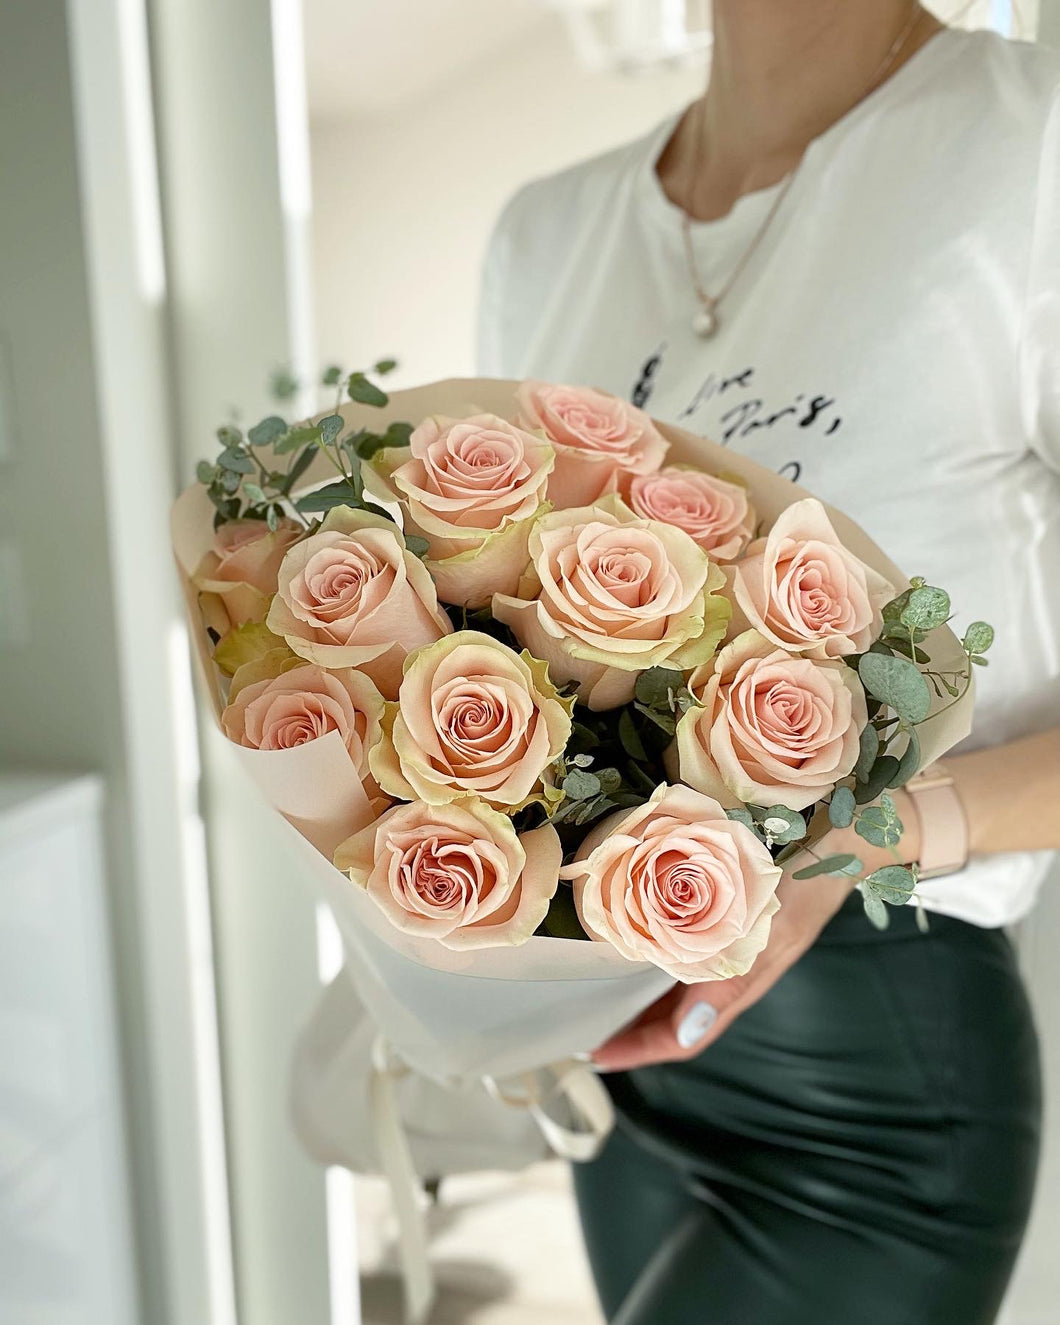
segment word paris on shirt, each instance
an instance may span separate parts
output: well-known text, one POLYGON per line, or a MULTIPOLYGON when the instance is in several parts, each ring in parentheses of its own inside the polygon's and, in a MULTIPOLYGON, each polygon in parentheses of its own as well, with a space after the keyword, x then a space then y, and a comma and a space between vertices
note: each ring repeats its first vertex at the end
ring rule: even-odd
MULTIPOLYGON (((690 400, 674 413, 675 422, 702 431, 709 418, 708 431, 713 439, 724 445, 766 429, 772 429, 783 422, 803 430, 816 430, 826 436, 835 435, 842 426, 842 419, 836 410, 836 400, 828 394, 800 392, 784 401, 766 398, 755 366, 725 374, 711 371, 694 392, 690 400)), ((646 409, 656 386, 656 376, 667 350, 664 342, 644 361, 630 395, 631 403, 646 409)), ((780 467, 780 472, 795 482, 799 481, 803 463, 793 459, 780 467)))

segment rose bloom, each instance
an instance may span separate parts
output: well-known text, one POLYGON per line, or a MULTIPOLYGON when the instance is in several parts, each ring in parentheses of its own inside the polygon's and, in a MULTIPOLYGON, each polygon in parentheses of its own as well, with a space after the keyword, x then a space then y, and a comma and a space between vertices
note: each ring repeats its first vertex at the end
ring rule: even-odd
POLYGON ((439 607, 432 579, 418 558, 407 551, 400 529, 390 519, 347 507, 336 507, 327 514, 319 530, 296 544, 285 557, 279 571, 277 593, 267 614, 267 627, 300 656, 329 669, 353 667, 367 674, 387 698, 394 698, 400 683, 402 662, 409 652, 452 631, 451 623, 439 607))
MULTIPOLYGON (((367 676, 349 669, 329 672, 295 657, 275 664, 282 669, 277 675, 251 679, 263 666, 250 662, 237 672, 220 722, 227 738, 246 747, 263 750, 284 750, 313 741, 333 731, 339 734, 363 783, 369 778, 369 753, 380 740, 384 700, 367 676)), ((266 669, 274 670, 267 658, 262 660, 266 669)))
POLYGON ((732 978, 747 972, 768 939, 772 916, 780 905, 774 893, 782 873, 761 841, 746 826, 728 819, 719 802, 690 788, 662 784, 646 804, 608 817, 591 831, 579 849, 575 861, 561 870, 561 877, 573 879, 576 908, 584 929, 595 939, 609 942, 630 960, 648 960, 685 982, 732 978))
POLYGON ((700 470, 674 465, 654 474, 635 476, 630 484, 630 506, 638 515, 672 524, 682 529, 717 561, 731 561, 737 557, 752 535, 756 516, 743 487, 700 470))
POLYGON ((227 521, 214 530, 212 549, 204 555, 192 577, 193 583, 210 601, 203 606, 210 621, 222 634, 249 621, 263 621, 276 588, 279 568, 287 551, 303 533, 302 526, 296 521, 284 518, 279 521, 275 532, 269 530, 265 521, 250 519, 227 521))
POLYGON ((790 505, 779 517, 766 538, 756 540, 733 570, 733 594, 749 625, 783 649, 819 657, 837 657, 866 651, 882 630, 882 606, 895 596, 894 586, 843 546, 819 500, 807 498, 790 505))
POLYGON ((610 492, 625 491, 632 476, 656 471, 664 460, 668 444, 647 414, 617 397, 591 388, 526 381, 517 388, 518 421, 524 428, 541 430, 556 449, 556 463, 549 485, 549 498, 557 508, 577 507, 589 503, 610 492))
POLYGON ((460 631, 418 651, 407 660, 396 706, 391 706, 386 737, 372 754, 372 767, 381 786, 396 798, 442 803, 470 794, 510 813, 537 798, 546 799, 546 768, 564 751, 571 732, 571 701, 560 700, 544 663, 475 631, 460 631))
POLYGON ((452 950, 526 943, 543 920, 557 886, 562 850, 557 832, 548 825, 517 836, 509 817, 471 798, 445 805, 414 803, 397 806, 339 846, 333 863, 366 891, 397 929, 406 933, 435 939, 452 950))
POLYGON ((512 593, 527 562, 527 539, 532 519, 543 509, 555 452, 549 443, 493 415, 483 414, 461 420, 430 417, 411 433, 409 447, 383 450, 366 468, 366 478, 378 477, 384 496, 397 497, 407 511, 406 530, 426 537, 429 547, 428 567, 442 601, 470 607, 486 606, 493 592, 512 593))
POLYGON ((608 496, 592 507, 552 512, 537 522, 529 538, 530 565, 516 596, 495 595, 492 606, 493 617, 508 625, 533 656, 544 659, 555 682, 578 681, 580 699, 592 709, 608 709, 630 701, 638 673, 655 665, 687 669, 709 660, 723 636, 731 610, 728 601, 716 592, 724 586, 724 575, 686 533, 672 526, 638 517, 615 496, 608 496))
POLYGON ((781 805, 799 812, 832 792, 837 782, 851 773, 858 759, 860 734, 868 720, 864 691, 854 670, 841 661, 794 657, 753 631, 746 631, 724 648, 712 665, 696 670, 688 684, 703 706, 689 709, 677 723, 676 752, 680 779, 731 808, 746 802, 761 806, 781 805))

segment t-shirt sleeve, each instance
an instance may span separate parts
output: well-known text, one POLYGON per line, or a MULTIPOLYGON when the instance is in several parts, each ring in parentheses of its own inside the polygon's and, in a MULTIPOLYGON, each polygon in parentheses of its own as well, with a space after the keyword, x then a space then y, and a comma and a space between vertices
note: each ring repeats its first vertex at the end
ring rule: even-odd
POLYGON ((1050 467, 1060 473, 1060 89, 1055 90, 1042 144, 1021 346, 1021 379, 1030 445, 1050 467))

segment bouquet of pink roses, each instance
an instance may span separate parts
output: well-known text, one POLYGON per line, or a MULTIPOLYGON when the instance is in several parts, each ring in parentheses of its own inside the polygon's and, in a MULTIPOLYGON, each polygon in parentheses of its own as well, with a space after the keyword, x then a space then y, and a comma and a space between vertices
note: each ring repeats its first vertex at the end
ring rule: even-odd
MULTIPOLYGON (((405 1060, 441 1078, 475 1072, 503 1078, 594 1047, 677 980, 716 980, 746 972, 767 941, 786 849, 811 843, 828 820, 885 847, 902 832, 888 792, 967 733, 972 667, 990 643, 990 628, 977 622, 959 642, 948 627, 949 599, 942 590, 903 576, 853 523, 775 474, 599 391, 533 382, 448 381, 388 396, 365 373, 324 375, 349 400, 308 423, 269 417, 246 432, 221 428, 222 452, 175 505, 174 538, 202 669, 220 726, 286 823, 305 867, 335 912, 363 1000, 405 1060)), ((916 871, 896 863, 860 880, 869 918, 886 924, 886 905, 911 899, 916 871)), ((824 859, 801 873, 863 873, 854 855, 824 859)))

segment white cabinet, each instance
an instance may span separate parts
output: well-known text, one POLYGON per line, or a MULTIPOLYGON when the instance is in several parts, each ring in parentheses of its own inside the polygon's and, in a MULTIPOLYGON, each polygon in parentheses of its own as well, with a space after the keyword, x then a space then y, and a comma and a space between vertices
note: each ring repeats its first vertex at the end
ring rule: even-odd
POLYGON ((0 1320, 6 1325, 135 1325, 136 1295, 110 952, 106 914, 101 824, 102 783, 94 777, 66 779, 0 773, 0 1320))

